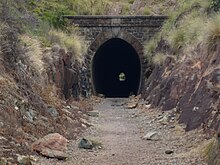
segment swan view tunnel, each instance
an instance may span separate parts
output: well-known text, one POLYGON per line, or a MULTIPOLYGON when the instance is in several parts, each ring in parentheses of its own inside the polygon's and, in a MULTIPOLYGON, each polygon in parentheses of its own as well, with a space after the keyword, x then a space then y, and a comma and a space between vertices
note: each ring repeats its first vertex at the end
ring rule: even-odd
POLYGON ((93 58, 92 67, 93 85, 96 92, 104 95, 107 97, 127 97, 131 94, 137 94, 139 89, 141 74, 141 63, 138 55, 134 48, 127 42, 118 38, 114 38, 107 41, 99 47, 93 58))

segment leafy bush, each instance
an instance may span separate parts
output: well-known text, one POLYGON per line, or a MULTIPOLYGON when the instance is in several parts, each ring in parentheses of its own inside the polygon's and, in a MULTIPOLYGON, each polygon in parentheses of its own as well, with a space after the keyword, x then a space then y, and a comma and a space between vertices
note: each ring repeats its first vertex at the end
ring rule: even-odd
POLYGON ((42 20, 47 22, 52 26, 56 28, 64 28, 65 26, 65 20, 63 20, 61 16, 65 14, 69 14, 68 6, 63 5, 63 3, 59 2, 60 1, 54 2, 41 0, 39 1, 32 0, 28 2, 27 8, 32 12, 39 18, 42 20))
POLYGON ((66 22, 61 16, 64 15, 101 15, 106 14, 107 10, 108 12, 109 1, 105 0, 68 0, 60 1, 62 0, 52 1, 40 0, 38 1, 32 0, 28 2, 28 9, 43 20, 49 22, 50 25, 57 29, 60 28, 65 28, 66 22))

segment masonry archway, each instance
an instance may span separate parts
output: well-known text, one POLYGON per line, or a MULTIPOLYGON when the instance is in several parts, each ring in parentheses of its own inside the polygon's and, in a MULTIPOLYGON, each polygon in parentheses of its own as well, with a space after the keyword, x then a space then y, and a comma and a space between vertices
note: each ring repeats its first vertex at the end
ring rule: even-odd
POLYGON ((119 38, 111 38, 105 42, 99 47, 94 56, 92 62, 92 73, 93 85, 96 92, 103 94, 107 97, 127 97, 131 94, 137 94, 140 86, 141 80, 141 61, 137 52, 131 44, 124 40, 119 38))

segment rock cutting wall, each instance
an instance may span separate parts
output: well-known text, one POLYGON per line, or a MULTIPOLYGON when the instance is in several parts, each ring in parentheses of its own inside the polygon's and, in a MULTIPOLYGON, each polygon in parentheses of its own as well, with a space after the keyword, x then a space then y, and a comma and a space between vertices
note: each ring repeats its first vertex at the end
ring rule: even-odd
POLYGON ((209 131, 213 129, 217 130, 219 125, 220 117, 219 113, 220 107, 219 91, 220 89, 220 69, 219 65, 220 61, 220 45, 218 45, 216 51, 212 52, 209 52, 202 47, 198 48, 197 53, 200 55, 192 59, 193 58, 182 57, 186 59, 176 61, 173 57, 167 57, 165 63, 161 66, 156 66, 153 71, 149 78, 145 80, 144 87, 145 87, 142 91, 143 98, 145 98, 150 104, 154 106, 161 107, 164 111, 171 110, 175 110, 179 115, 179 121, 185 124, 187 130, 191 130, 196 128, 201 127, 209 131))

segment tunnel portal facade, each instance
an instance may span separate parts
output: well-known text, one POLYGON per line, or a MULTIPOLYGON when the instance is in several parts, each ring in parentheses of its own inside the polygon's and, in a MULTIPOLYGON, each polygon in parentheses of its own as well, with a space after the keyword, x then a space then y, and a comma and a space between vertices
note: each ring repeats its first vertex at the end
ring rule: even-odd
POLYGON ((79 27, 80 34, 84 37, 89 46, 87 52, 85 61, 86 75, 85 82, 82 84, 87 91, 87 96, 93 94, 102 94, 108 97, 127 97, 132 94, 136 95, 140 92, 142 85, 144 72, 147 68, 148 64, 144 57, 144 49, 143 45, 147 43, 160 29, 162 25, 167 18, 166 16, 63 16, 71 21, 73 26, 79 27))

